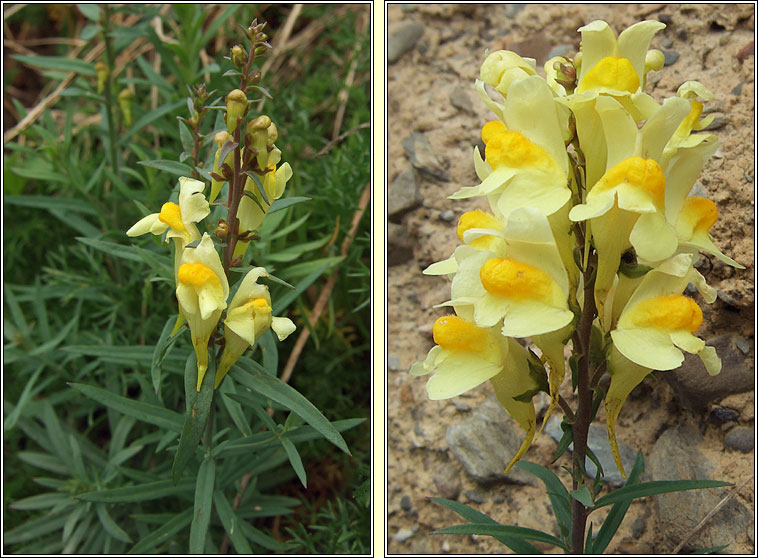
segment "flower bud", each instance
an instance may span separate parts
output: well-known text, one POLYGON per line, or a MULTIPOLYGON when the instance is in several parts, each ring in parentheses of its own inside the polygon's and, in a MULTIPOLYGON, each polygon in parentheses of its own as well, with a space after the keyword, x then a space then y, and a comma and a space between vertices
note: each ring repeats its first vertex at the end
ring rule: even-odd
POLYGON ((268 138, 267 145, 272 146, 274 145, 278 138, 278 131, 276 125, 272 122, 270 126, 267 129, 267 134, 268 138))
POLYGON ((95 65, 95 69, 97 74, 97 93, 100 94, 103 92, 106 80, 107 80, 110 72, 108 66, 101 62, 99 62, 95 65))
POLYGON ((234 89, 226 96, 226 105, 227 109, 226 118, 227 127, 230 134, 233 134, 236 129, 238 118, 244 116, 247 109, 247 98, 244 92, 238 89, 234 89))
POLYGON ((244 67, 247 61, 248 56, 243 46, 238 44, 232 47, 230 57, 232 62, 235 67, 240 68, 244 67))
POLYGON ((118 101, 119 107, 122 113, 123 119, 126 126, 131 126, 132 122, 131 104, 131 100, 134 96, 134 94, 131 90, 127 89, 123 89, 118 96, 118 101))
POLYGON ((250 121, 249 121, 246 127, 245 140, 246 147, 251 151, 255 150, 258 164, 258 168, 262 170, 266 168, 268 164, 268 154, 267 149, 269 138, 268 130, 272 123, 270 117, 262 115, 250 121))
POLYGON ((228 223, 224 219, 219 219, 215 232, 216 237, 222 240, 228 238, 230 230, 228 223))

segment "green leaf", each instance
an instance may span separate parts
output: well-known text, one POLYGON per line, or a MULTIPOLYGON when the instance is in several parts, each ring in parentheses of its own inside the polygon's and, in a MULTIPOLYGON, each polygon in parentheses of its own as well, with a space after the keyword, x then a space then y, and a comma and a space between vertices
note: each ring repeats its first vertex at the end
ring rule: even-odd
POLYGON ((45 364, 41 364, 27 381, 16 405, 12 412, 10 412, 4 422, 3 426, 4 430, 9 431, 14 427, 23 410, 34 395, 32 391, 40 374, 45 368, 45 364))
POLYGON ((206 538, 210 521, 212 506, 212 500, 215 477, 215 461, 207 455, 200 466, 197 476, 195 493, 193 518, 190 529, 189 550, 191 554, 204 554, 206 538))
POLYGON ((576 490, 573 490, 569 493, 572 498, 577 500, 582 503, 586 508, 592 508, 593 504, 592 497, 589 490, 585 484, 582 487, 576 490))
POLYGON ((562 541, 552 535, 537 530, 514 526, 486 523, 470 523, 468 524, 458 525, 444 528, 434 532, 433 534, 453 534, 468 535, 507 536, 516 537, 543 542, 565 549, 566 548, 562 541))
POLYGON ((191 153, 194 147, 194 141, 192 133, 187 126, 182 120, 178 120, 178 124, 182 146, 185 152, 191 153))
POLYGON ((175 325, 178 316, 171 315, 167 320, 156 344, 151 363, 151 376, 152 384, 156 394, 158 394, 160 389, 161 377, 162 370, 161 365, 162 361, 170 347, 175 343, 179 336, 169 337, 175 325))
POLYGON ((148 553, 156 547, 173 539, 174 535, 185 528, 191 522, 193 514, 193 509, 187 509, 177 515, 160 527, 148 535, 144 537, 127 552, 130 554, 144 554, 148 553))
POLYGON ((60 515, 50 516, 46 515, 32 519, 4 533, 3 542, 4 546, 10 545, 37 539, 48 533, 60 530, 69 518, 69 513, 64 513, 60 515))
POLYGON ((286 292, 281 296, 277 298, 273 305, 273 315, 280 315, 286 307, 312 284, 316 281, 327 268, 329 264, 324 264, 304 278, 295 285, 295 290, 291 290, 286 292))
MULTIPOLYGON (((450 509, 465 519, 472 523, 483 523, 499 525, 495 520, 480 512, 461 503, 443 498, 430 498, 430 500, 446 507, 450 509)), ((494 538, 512 550, 517 554, 542 554, 539 550, 530 543, 520 537, 502 536, 493 536, 494 538)))
POLYGON ((232 420, 244 437, 252 436, 252 430, 251 430, 246 417, 239 402, 231 398, 232 395, 236 395, 236 388, 234 382, 222 382, 217 391, 224 395, 221 400, 232 420))
POLYGON ((89 203, 72 198, 61 198, 50 196, 18 195, 19 196, 9 195, 5 195, 2 200, 7 204, 45 209, 57 209, 63 211, 74 211, 93 215, 97 215, 97 211, 89 203))
POLYGON ((66 476, 70 474, 70 471, 68 467, 62 463, 60 459, 51 455, 43 453, 27 451, 21 451, 16 454, 21 460, 33 466, 55 473, 66 476))
POLYGON ((567 490, 560 480, 553 472, 546 468, 537 464, 527 461, 521 460, 514 465, 538 477, 545 485, 553 510, 557 522, 562 534, 567 537, 571 534, 572 517, 570 511, 570 497, 567 490))
POLYGON ((302 202, 309 201, 313 198, 305 197, 289 197, 275 200, 268 212, 270 214, 287 208, 291 206, 302 202))
POLYGON ((285 437, 280 437, 279 439, 283 446, 287 454, 289 460, 299 479, 305 488, 307 488, 307 480, 306 475, 301 458, 296 448, 292 442, 285 437))
POLYGON ((12 55, 11 58, 30 66, 46 69, 58 70, 65 72, 72 72, 87 76, 95 76, 96 72, 93 64, 78 59, 52 56, 16 55, 12 55))
POLYGON ((9 506, 13 509, 20 510, 35 510, 53 507, 64 502, 76 503, 68 494, 57 492, 50 492, 31 496, 14 502, 9 506))
POLYGON ((100 7, 96 4, 76 4, 76 6, 81 13, 88 19, 91 21, 98 22, 100 18, 100 7))
POLYGON ((177 482, 183 470, 195 454, 199 442, 203 436, 213 403, 215 374, 215 360, 213 353, 209 354, 209 364, 201 386, 200 392, 196 392, 197 374, 197 362, 194 352, 188 358, 185 370, 185 390, 187 398, 187 408, 178 448, 172 467, 172 476, 175 484, 177 482))
POLYGON ((214 493, 213 498, 215 504, 215 508, 226 532, 229 536, 231 542, 236 552, 241 555, 253 554, 252 550, 243 534, 242 534, 240 525, 241 521, 237 516, 222 491, 219 490, 214 493))
POLYGON ((121 146, 125 146, 128 139, 134 134, 141 129, 157 120, 161 117, 175 110, 184 104, 184 100, 180 100, 173 103, 163 105, 156 109, 143 115, 128 131, 119 137, 119 143, 121 146))
POLYGON ((138 161, 138 164, 149 167, 161 170, 180 176, 191 177, 192 175, 192 168, 189 166, 173 160, 153 160, 151 161, 138 161))
POLYGON ((560 425, 563 431, 562 437, 561 438, 551 461, 553 463, 566 451, 573 441, 573 430, 570 423, 568 423, 565 416, 560 425))
POLYGON ((111 517, 105 505, 100 503, 96 505, 96 512, 99 519, 106 532, 116 539, 128 543, 132 543, 131 539, 127 533, 121 529, 111 517))
POLYGON ((189 492, 193 490, 195 486, 193 480, 185 480, 176 485, 170 480, 163 480, 135 485, 124 486, 119 488, 107 489, 92 491, 76 495, 75 499, 92 502, 111 503, 139 502, 153 500, 178 494, 184 492, 189 492))
POLYGON ((698 489, 722 487, 731 485, 731 483, 721 481, 709 480, 676 480, 672 481, 651 481, 621 488, 601 498, 595 502, 595 507, 599 508, 622 501, 659 494, 690 490, 698 489))
POLYGON ((291 544, 281 543, 263 532, 255 528, 246 521, 241 521, 240 525, 247 539, 267 549, 280 553, 292 550, 293 546, 291 544))
MULTIPOLYGON (((595 539, 587 553, 602 554, 605 550, 618 529, 632 501, 632 498, 615 503, 612 507, 600 528, 595 539)), ((644 460, 641 452, 638 451, 634 465, 628 476, 625 486, 632 486, 639 483, 639 479, 644 471, 644 460)))
POLYGON ((693 552, 693 554, 713 554, 718 552, 729 546, 728 544, 724 545, 716 546, 696 551, 693 552))
MULTIPOLYGON (((302 395, 286 383, 268 374, 258 365, 261 369, 252 369, 244 370, 240 366, 244 360, 240 358, 231 373, 234 379, 252 390, 285 406, 300 416, 309 424, 318 431, 328 440, 348 455, 351 455, 344 440, 334 427, 315 406, 302 395)), ((248 363, 253 362, 248 359, 243 359, 248 363)))
POLYGON ((174 432, 182 432, 181 416, 177 413, 166 408, 123 397, 101 388, 75 383, 69 383, 69 385, 94 400, 129 416, 174 432))

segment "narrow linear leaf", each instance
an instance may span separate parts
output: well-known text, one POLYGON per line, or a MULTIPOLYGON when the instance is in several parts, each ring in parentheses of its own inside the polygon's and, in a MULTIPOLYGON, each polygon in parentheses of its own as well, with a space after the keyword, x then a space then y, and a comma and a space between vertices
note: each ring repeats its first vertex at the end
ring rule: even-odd
POLYGON ((45 209, 57 209, 63 211, 76 211, 92 215, 97 215, 96 209, 88 203, 83 201, 72 198, 60 198, 52 196, 16 195, 3 195, 4 203, 13 205, 45 209))
MULTIPOLYGON (((430 498, 430 500, 446 507, 450 509, 468 521, 474 523, 489 523, 499 525, 496 521, 488 516, 476 510, 458 502, 442 498, 430 498)), ((517 554, 542 554, 539 550, 530 543, 522 538, 505 536, 494 536, 494 538, 512 550, 517 554)))
POLYGON ((236 552, 241 555, 253 554, 252 550, 243 534, 241 526, 241 520, 238 518, 223 492, 220 490, 215 492, 213 498, 216 510, 224 528, 236 552))
POLYGON ((537 464, 523 460, 516 463, 516 466, 532 474, 542 480, 546 487, 556 520, 560 528, 565 530, 567 537, 570 533, 572 523, 570 509, 570 497, 568 491, 560 480, 553 472, 546 468, 537 464))
POLYGON ((190 529, 189 550, 191 554, 204 554, 206 538, 210 521, 212 506, 212 500, 215 477, 215 461, 210 457, 206 457, 201 464, 197 476, 195 493, 193 518, 190 529))
POLYGON ((153 160, 149 161, 138 161, 138 164, 149 167, 161 170, 180 176, 191 176, 192 170, 190 166, 171 160, 153 160))
POLYGON ((176 432, 182 432, 181 416, 177 413, 168 409, 140 401, 137 401, 120 396, 104 389, 77 383, 68 384, 88 397, 118 411, 142 421, 176 432))
POLYGON ((305 197, 289 197, 275 200, 268 212, 269 214, 277 212, 299 203, 311 200, 313 198, 305 197))
POLYGON ((651 481, 621 488, 601 498, 595 502, 595 507, 599 508, 622 501, 666 493, 698 489, 723 487, 732 485, 730 483, 721 481, 709 480, 676 480, 674 481, 651 481))
POLYGON ((75 503, 75 501, 67 494, 59 492, 50 492, 36 495, 19 500, 10 504, 11 509, 24 510, 35 510, 49 508, 65 502, 75 503))
MULTIPOLYGON (((321 433, 324 437, 348 455, 351 455, 343 438, 321 412, 309 401, 302 395, 288 384, 268 374, 263 370, 243 370, 240 366, 241 358, 237 365, 232 367, 232 377, 237 381, 256 392, 284 405, 300 416, 306 422, 321 433)), ((248 358, 246 362, 252 362, 248 358)))
POLYGON ((728 547, 729 545, 727 544, 725 545, 716 546, 696 551, 693 552, 693 554, 713 554, 718 552, 728 547))
POLYGON ((197 377, 197 361, 194 352, 187 359, 185 371, 185 391, 187 398, 187 408, 178 448, 172 467, 172 476, 174 483, 177 483, 182 471, 195 454, 200 440, 203 436, 213 403, 215 374, 215 359, 211 353, 209 357, 209 364, 199 392, 196 391, 197 377))
POLYGON ((593 504, 592 497, 588 488, 585 484, 582 487, 576 490, 573 490, 569 493, 572 498, 577 500, 583 504, 586 508, 592 508, 593 504))
POLYGON ((12 55, 11 58, 30 66, 39 68, 57 70, 64 72, 72 72, 88 76, 92 76, 96 75, 94 65, 83 60, 72 58, 49 56, 19 55, 12 55))
POLYGON ((303 466, 302 460, 294 444, 288 439, 284 437, 280 437, 279 439, 283 446, 287 454, 289 460, 299 479, 305 488, 307 488, 307 482, 306 473, 303 466))
POLYGON ((96 504, 96 510, 97 516, 107 533, 114 537, 116 539, 128 543, 132 543, 132 541, 128 534, 119 527, 109 514, 105 504, 96 504))
POLYGON ((467 535, 506 536, 519 537, 523 539, 528 539, 551 544, 560 548, 566 548, 562 541, 552 535, 536 530, 522 527, 485 523, 470 523, 468 524, 458 525, 444 528, 434 532, 433 534, 456 534, 467 535))
POLYGON ((162 544, 172 539, 175 534, 182 530, 191 522, 194 510, 188 509, 176 515, 176 516, 148 535, 144 537, 127 552, 130 554, 145 554, 162 544))
POLYGON ((8 545, 34 540, 48 533, 60 530, 69 518, 69 513, 62 513, 64 514, 53 516, 47 516, 47 515, 30 520, 4 533, 3 544, 8 545))
POLYGON ((88 492, 76 495, 76 499, 90 502, 113 503, 137 502, 153 500, 168 496, 190 491, 194 488, 194 480, 185 480, 176 485, 170 480, 163 480, 138 485, 134 485, 88 492))
MULTIPOLYGON (((587 553, 602 554, 605 550, 618 529, 633 499, 627 499, 614 504, 605 519, 599 530, 595 539, 587 553)), ((644 471, 644 462, 642 453, 638 451, 634 465, 628 476, 625 486, 632 486, 639 483, 639 479, 644 471)))

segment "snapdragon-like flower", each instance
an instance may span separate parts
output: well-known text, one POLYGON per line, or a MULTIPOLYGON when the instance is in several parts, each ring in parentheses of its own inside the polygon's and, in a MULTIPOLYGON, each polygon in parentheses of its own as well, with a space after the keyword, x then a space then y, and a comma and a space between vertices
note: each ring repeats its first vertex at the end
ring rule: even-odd
POLYGON ((179 177, 180 186, 179 203, 168 202, 163 205, 160 212, 151 214, 141 219, 126 232, 128 236, 139 236, 149 232, 156 235, 162 234, 168 230, 166 239, 173 238, 181 240, 182 248, 187 244, 196 240, 200 240, 200 234, 195 223, 199 222, 210 213, 209 203, 202 194, 205 187, 204 183, 188 177, 179 177))
POLYGON ((275 332, 280 342, 297 329, 289 318, 273 316, 271 299, 268 286, 256 283, 259 278, 269 276, 263 267, 256 267, 247 272, 229 306, 224 324, 225 336, 225 348, 216 373, 215 386, 217 388, 231 367, 246 350, 255 343, 257 339, 270 328, 275 332))
POLYGON ((560 120, 568 115, 558 112, 563 109, 554 102, 552 94, 544 80, 536 75, 511 83, 505 102, 502 121, 494 121, 486 124, 482 131, 482 138, 485 144, 486 164, 491 171, 480 165, 476 170, 485 176, 480 186, 464 187, 452 195, 449 199, 459 199, 477 196, 487 196, 494 210, 506 222, 511 212, 522 207, 535 207, 549 215, 559 210, 570 198, 571 192, 568 186, 568 162, 560 120))
POLYGON ((507 257, 500 257, 486 250, 478 251, 461 261, 451 287, 451 305, 470 304, 474 306, 474 320, 479 327, 492 327, 503 319, 502 334, 506 336, 521 337, 544 334, 564 327, 572 321, 574 315, 568 308, 569 281, 547 219, 542 211, 532 208, 522 208, 511 215, 503 235, 507 245, 507 257))
POLYGON ((434 324, 433 333, 436 345, 429 352, 424 361, 413 365, 409 373, 416 376, 433 373, 426 386, 429 399, 438 400, 454 397, 490 380, 500 402, 508 413, 527 433, 521 446, 506 468, 506 473, 528 449, 534 437, 536 426, 535 410, 530 396, 539 392, 539 384, 530 370, 527 351, 513 339, 501 336, 495 328, 480 328, 472 321, 470 308, 463 306, 455 309, 459 314, 439 318, 434 324))
POLYGON ((208 365, 208 343, 211 335, 215 330, 222 312, 227 306, 227 299, 229 292, 228 282, 218 254, 209 235, 205 233, 196 248, 185 248, 182 253, 181 264, 178 269, 176 294, 180 311, 189 323, 193 345, 197 358, 198 373, 197 382, 197 391, 199 391, 208 365))
POLYGON ((684 359, 681 349, 699 355, 710 375, 719 374, 721 364, 714 348, 706 346, 702 340, 693 335, 702 324, 702 312, 695 301, 681 294, 690 282, 696 285, 708 303, 715 301, 715 290, 708 286, 702 276, 693 266, 693 256, 689 254, 678 254, 647 273, 627 302, 611 335, 614 345, 625 357, 641 366, 657 370, 669 370, 679 367, 684 359))

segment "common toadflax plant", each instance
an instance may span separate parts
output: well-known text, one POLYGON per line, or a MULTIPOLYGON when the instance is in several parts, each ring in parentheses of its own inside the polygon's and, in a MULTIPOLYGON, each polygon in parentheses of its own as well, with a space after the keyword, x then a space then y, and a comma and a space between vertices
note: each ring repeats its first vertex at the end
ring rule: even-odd
MULTIPOLYGON (((552 491, 553 506, 563 539, 548 540, 531 530, 497 533, 517 538, 516 551, 527 551, 525 539, 548 541, 578 553, 604 550, 585 537, 586 514, 601 505, 599 477, 591 488, 584 485, 588 429, 601 403, 605 406, 607 432, 617 467, 624 476, 615 434, 618 415, 630 392, 651 372, 672 370, 683 364, 683 351, 699 355, 710 375, 720 374, 720 357, 696 335, 703 319, 700 303, 684 293, 689 283, 696 287, 705 303, 712 303, 717 295, 694 266, 701 251, 739 269, 744 267, 719 251, 708 233, 719 216, 713 201, 689 193, 704 165, 717 148, 717 136, 700 132, 711 120, 702 117, 703 104, 714 97, 699 81, 683 82, 675 95, 660 102, 644 91, 648 73, 663 69, 664 53, 648 48, 655 33, 666 26, 658 21, 640 21, 617 35, 604 21, 594 21, 580 28, 582 48, 575 58, 555 57, 544 63, 545 78, 538 75, 535 61, 505 50, 488 53, 474 89, 494 115, 481 129, 484 154, 474 147, 473 162, 480 183, 454 191, 450 199, 486 198, 490 210, 464 212, 456 226, 460 244, 449 258, 431 265, 423 273, 451 278, 451 299, 439 305, 451 311, 433 324, 434 348, 409 373, 428 376, 427 391, 430 399, 449 399, 489 381, 501 405, 526 433, 522 445, 505 467, 506 473, 526 454, 538 430, 533 397, 544 390, 551 400, 541 427, 559 405, 563 408, 566 442, 573 441, 573 492, 552 491), (569 380, 576 393, 576 410, 560 397, 558 390, 569 380), (611 375, 607 393, 598 383, 605 373, 611 375), (566 346, 572 356, 564 361, 566 346)), ((494 534, 467 525, 442 532, 494 534)), ((626 483, 638 482, 639 470, 634 471, 626 483)), ((553 473, 541 467, 540 479, 553 473)), ((662 484, 658 492, 675 490, 662 484)), ((534 463, 522 466, 534 473, 534 463)))

